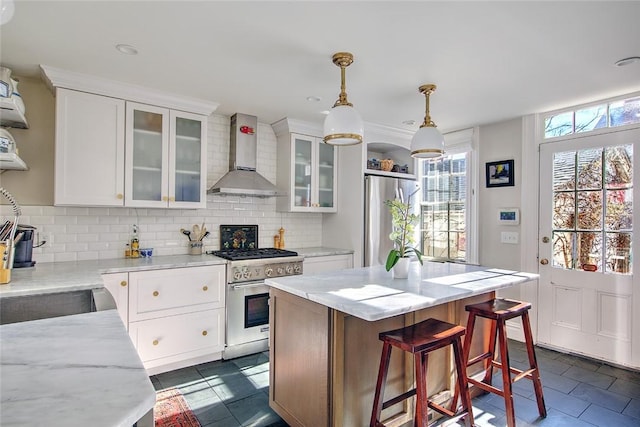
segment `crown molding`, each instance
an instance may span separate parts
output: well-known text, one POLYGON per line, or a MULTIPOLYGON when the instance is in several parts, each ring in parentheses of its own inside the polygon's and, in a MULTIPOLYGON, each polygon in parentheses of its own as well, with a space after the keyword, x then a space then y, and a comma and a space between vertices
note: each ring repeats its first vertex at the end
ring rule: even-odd
POLYGON ((271 124, 275 134, 278 136, 292 132, 317 137, 322 137, 323 133, 322 127, 315 123, 285 117, 271 124))
POLYGON ((44 82, 55 95, 55 88, 64 88, 86 92, 142 103, 198 114, 210 115, 218 108, 219 103, 164 92, 133 84, 115 81, 72 71, 65 70, 40 64, 40 68, 44 82))

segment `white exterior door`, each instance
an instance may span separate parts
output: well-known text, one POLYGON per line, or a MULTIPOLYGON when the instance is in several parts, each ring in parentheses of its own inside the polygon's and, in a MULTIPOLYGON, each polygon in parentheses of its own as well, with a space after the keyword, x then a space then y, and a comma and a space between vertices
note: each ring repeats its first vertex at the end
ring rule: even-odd
POLYGON ((546 143, 540 145, 540 233, 539 238, 540 280, 538 342, 552 347, 636 368, 640 366, 640 293, 636 288, 638 280, 634 274, 638 268, 631 249, 638 246, 638 233, 634 233, 634 225, 639 223, 640 213, 634 213, 634 200, 640 200, 637 169, 639 160, 637 155, 640 142, 640 129, 627 130, 546 143))

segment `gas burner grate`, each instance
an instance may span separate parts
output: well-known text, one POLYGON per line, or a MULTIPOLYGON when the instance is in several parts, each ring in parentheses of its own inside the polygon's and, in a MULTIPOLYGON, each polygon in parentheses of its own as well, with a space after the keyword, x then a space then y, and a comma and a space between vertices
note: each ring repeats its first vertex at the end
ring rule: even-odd
POLYGON ((221 258, 234 261, 239 260, 261 259, 272 258, 287 257, 298 256, 297 252, 273 248, 262 248, 258 249, 235 249, 229 250, 209 251, 205 253, 217 256, 221 258))

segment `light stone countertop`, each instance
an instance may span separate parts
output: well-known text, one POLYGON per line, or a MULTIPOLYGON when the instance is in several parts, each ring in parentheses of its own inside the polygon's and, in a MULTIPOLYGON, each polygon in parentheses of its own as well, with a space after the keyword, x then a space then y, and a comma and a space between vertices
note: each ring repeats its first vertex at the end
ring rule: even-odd
POLYGON ((108 310, 98 312, 9 324, 0 326, 0 334, 2 341, 0 348, 1 374, 0 397, 0 422, 3 426, 38 427, 42 426, 55 427, 91 426, 100 427, 131 426, 153 408, 156 397, 154 389, 116 310, 108 310))
POLYGON ((423 267, 415 260, 411 265, 408 279, 394 279, 392 273, 385 270, 384 266, 367 267, 313 275, 292 276, 267 279, 266 284, 275 288, 357 317, 369 321, 374 321, 408 313, 425 308, 497 290, 537 279, 536 274, 497 269, 488 267, 449 263, 425 262, 423 267))
POLYGON ((10 284, 0 285, 0 298, 7 297, 63 292, 99 288, 103 287, 102 274, 111 273, 200 266, 222 264, 226 264, 226 260, 210 255, 176 255, 174 256, 160 256, 147 258, 127 259, 123 258, 119 259, 94 260, 66 262, 41 263, 29 268, 18 268, 13 270, 10 284))
MULTIPOLYGON (((0 286, 0 298, 7 297, 85 290, 103 287, 102 274, 150 270, 226 264, 227 260, 211 255, 189 255, 155 256, 147 258, 127 259, 123 258, 117 259, 95 260, 68 262, 38 263, 33 267, 13 269, 11 283, 0 286)), ((296 251, 300 256, 309 257, 327 256, 353 253, 353 250, 319 247, 310 248, 294 248, 289 250, 296 251)))

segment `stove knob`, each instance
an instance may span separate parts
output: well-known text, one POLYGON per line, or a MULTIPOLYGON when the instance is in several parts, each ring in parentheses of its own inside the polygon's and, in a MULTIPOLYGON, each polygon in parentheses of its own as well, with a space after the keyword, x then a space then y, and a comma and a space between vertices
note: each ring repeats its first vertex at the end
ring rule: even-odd
POLYGON ((294 273, 297 274, 301 274, 302 272, 302 266, 299 264, 295 264, 294 267, 294 273))
POLYGON ((239 269, 235 268, 234 271, 233 276, 235 280, 240 280, 242 276, 242 272, 239 269))
POLYGON ((273 273, 273 269, 270 267, 266 267, 264 271, 266 277, 271 277, 272 273, 273 273))
POLYGON ((290 275, 293 273, 293 266, 291 265, 287 265, 286 268, 286 272, 289 276, 290 275))
POLYGON ((242 274, 243 278, 247 279, 251 277, 251 272, 249 268, 249 267, 244 266, 246 267, 243 267, 243 272, 242 274))
POLYGON ((282 275, 284 272, 284 268, 282 267, 278 267, 277 270, 278 275, 282 275))

